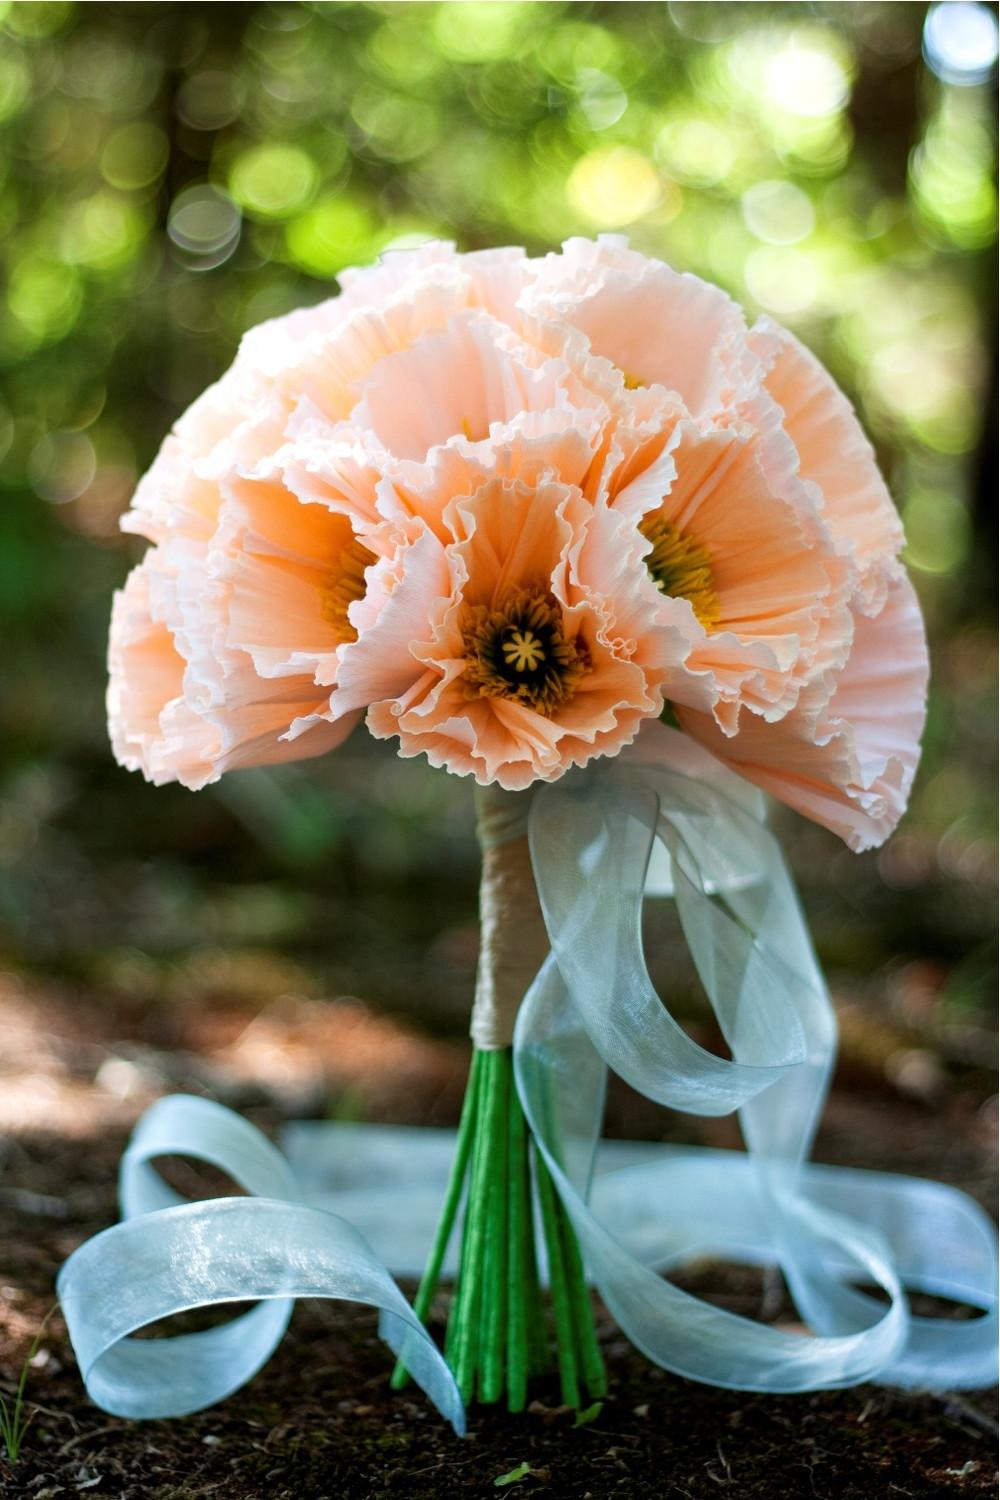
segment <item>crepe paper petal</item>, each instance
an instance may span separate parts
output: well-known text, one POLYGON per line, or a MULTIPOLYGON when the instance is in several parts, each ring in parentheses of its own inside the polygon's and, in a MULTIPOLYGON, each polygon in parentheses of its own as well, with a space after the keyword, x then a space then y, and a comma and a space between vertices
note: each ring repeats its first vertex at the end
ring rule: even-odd
POLYGON ((600 236, 535 259, 516 248, 462 254, 436 243, 348 274, 338 296, 251 329, 229 370, 182 415, 137 489, 122 526, 154 543, 115 598, 109 644, 108 726, 117 760, 157 784, 175 780, 197 790, 233 769, 322 755, 340 746, 363 713, 374 736, 398 740, 399 752, 509 791, 552 780, 625 747, 668 706, 683 729, 741 774, 861 850, 885 841, 905 810, 923 731, 928 660, 918 604, 899 561, 903 529, 855 412, 822 366, 793 336, 765 317, 749 330, 742 311, 721 289, 632 249, 621 236, 600 236))

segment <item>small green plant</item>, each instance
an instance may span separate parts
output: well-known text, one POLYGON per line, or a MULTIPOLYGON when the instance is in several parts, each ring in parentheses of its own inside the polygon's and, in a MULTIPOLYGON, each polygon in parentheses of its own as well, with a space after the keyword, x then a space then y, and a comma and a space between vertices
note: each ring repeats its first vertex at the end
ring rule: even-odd
POLYGON ((573 1426, 578 1428, 595 1421, 600 1415, 603 1409, 604 1401, 596 1401, 585 1409, 577 1412, 573 1426))
POLYGON ((512 1470, 495 1478, 494 1487, 504 1487, 518 1483, 529 1476, 532 1472, 530 1465, 526 1462, 522 1462, 512 1470))
POLYGON ((39 1348, 47 1322, 55 1309, 51 1308, 45 1316, 23 1362, 15 1395, 11 1403, 0 1394, 0 1435, 9 1461, 12 1465, 17 1464, 25 1437, 36 1413, 32 1410, 26 1414, 24 1394, 30 1365, 39 1348))

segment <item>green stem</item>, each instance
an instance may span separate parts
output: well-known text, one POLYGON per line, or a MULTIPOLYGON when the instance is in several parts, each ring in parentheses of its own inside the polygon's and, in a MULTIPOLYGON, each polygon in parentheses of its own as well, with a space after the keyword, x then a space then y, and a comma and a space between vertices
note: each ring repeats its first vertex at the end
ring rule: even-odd
MULTIPOLYGON (((550 1177, 555 1218, 558 1226, 570 1317, 574 1332, 574 1345, 579 1371, 591 1396, 598 1397, 606 1394, 607 1378, 603 1359, 597 1339, 591 1303, 578 1242, 572 1221, 550 1177)), ((556 1161, 562 1166, 561 1148, 558 1140, 551 1093, 546 1090, 541 1103, 543 1128, 556 1161)))
POLYGON ((507 1318, 507 1381, 508 1409, 512 1412, 522 1411, 526 1403, 528 1364, 527 1330, 528 1324, 527 1295, 532 1270, 537 1281, 533 1242, 529 1245, 531 1199, 525 1124, 516 1091, 512 1089, 508 1114, 507 1318))
POLYGON ((579 1247, 571 1219, 560 1202, 559 1207, 564 1262, 566 1269, 571 1312, 576 1334, 576 1346, 584 1382, 591 1397, 603 1397, 607 1392, 607 1375, 594 1324, 593 1311, 579 1247))
POLYGON ((580 1401, 574 1333, 574 1326, 563 1254, 563 1247, 554 1189, 541 1153, 536 1146, 534 1151, 535 1181, 541 1208, 543 1228, 549 1267, 550 1291, 555 1326, 562 1399, 564 1405, 579 1407, 580 1401))
MULTIPOLYGON (((428 1261, 414 1303, 414 1310, 420 1321, 426 1323, 433 1299, 439 1285, 442 1266, 452 1232, 465 1181, 473 1140, 479 1090, 479 1053, 473 1052, 458 1131, 456 1150, 450 1171, 445 1200, 428 1261)), ((394 1368, 390 1383, 393 1390, 405 1388, 409 1375, 401 1358, 394 1368)))
POLYGON ((484 1293, 482 1343, 479 1376, 479 1399, 486 1404, 498 1401, 503 1391, 506 1290, 508 1139, 508 1124, 510 1081, 510 1052, 498 1051, 493 1054, 494 1087, 488 1125, 490 1140, 490 1163, 487 1204, 489 1219, 485 1242, 483 1273, 484 1293))
POLYGON ((527 1297, 529 1372, 535 1375, 544 1374, 549 1368, 551 1352, 547 1312, 538 1271, 535 1237, 535 1196, 533 1192, 529 1165, 525 1183, 525 1212, 528 1223, 528 1236, 527 1255, 529 1274, 527 1297))
POLYGON ((483 1149, 481 1119, 485 1099, 487 1063, 485 1054, 474 1050, 472 1066, 475 1070, 477 1092, 473 1117, 471 1146, 468 1167, 468 1188, 461 1232, 458 1267, 446 1332, 445 1355, 447 1361, 454 1371, 459 1330, 464 1326, 465 1318, 460 1316, 473 1290, 471 1279, 464 1273, 468 1263, 473 1226, 474 1185, 478 1161, 483 1149))
POLYGON ((467 1208, 455 1312, 455 1331, 453 1370, 463 1400, 466 1404, 472 1399, 480 1342, 484 1290, 483 1261, 486 1239, 489 1231, 488 1210, 492 1161, 491 1125, 496 1091, 496 1052, 483 1052, 481 1056, 482 1083, 477 1114, 476 1138, 473 1149, 472 1180, 467 1208))

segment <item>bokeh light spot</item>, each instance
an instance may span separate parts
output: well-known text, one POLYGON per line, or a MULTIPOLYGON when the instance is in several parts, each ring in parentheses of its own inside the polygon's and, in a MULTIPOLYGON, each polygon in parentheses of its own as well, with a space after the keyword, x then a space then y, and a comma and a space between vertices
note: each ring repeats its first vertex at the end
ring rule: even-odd
POLYGON ((370 57, 377 71, 389 79, 404 81, 410 86, 422 82, 441 70, 443 64, 440 54, 433 48, 427 46, 418 21, 409 19, 402 21, 397 6, 393 15, 371 37, 368 46, 370 57))
POLYGON ((286 230, 286 242, 290 258, 311 275, 322 277, 333 275, 347 265, 368 258, 376 227, 370 213, 363 205, 344 197, 317 204, 291 223, 286 230))
POLYGON ((71 264, 84 266, 91 270, 108 272, 120 269, 132 259, 148 232, 150 225, 148 212, 142 205, 105 190, 79 201, 68 210, 61 228, 60 243, 62 259, 71 264))
POLYGON ((62 338, 73 326, 81 309, 82 294, 77 275, 68 267, 32 256, 19 260, 11 276, 7 299, 9 310, 34 342, 41 343, 62 338))
POLYGON ((628 105, 628 96, 617 79, 597 69, 583 68, 578 72, 577 83, 579 91, 578 109, 591 130, 599 131, 609 128, 621 119, 628 105))
POLYGON ((0 54, 0 120, 5 120, 16 114, 28 96, 30 85, 30 73, 24 61, 14 53, 0 54))
POLYGON ((924 222, 953 243, 970 250, 992 243, 996 232, 995 148, 992 133, 976 108, 973 96, 953 94, 946 96, 927 129, 923 140, 911 154, 909 172, 914 198, 924 222))
POLYGON ((816 220, 813 204, 806 194, 793 183, 782 180, 769 180, 755 184, 744 193, 741 201, 742 213, 745 224, 758 239, 774 245, 790 245, 808 237, 814 229, 816 220))
POLYGON ((241 217, 238 209, 226 193, 208 184, 198 184, 185 189, 172 203, 168 218, 168 235, 174 245, 192 259, 198 269, 207 269, 219 265, 233 253, 239 241, 241 229, 241 217))
POLYGON ((635 221, 654 209, 662 197, 663 185, 655 168, 645 156, 630 147, 600 147, 581 158, 574 167, 567 181, 566 190, 571 206, 589 223, 599 226, 619 226, 635 221))
POLYGON ((849 92, 849 76, 843 62, 832 50, 812 42, 793 38, 770 59, 765 70, 765 91, 771 101, 791 114, 808 118, 820 117, 836 113, 845 105, 849 92))
POLYGON ((965 0, 948 0, 930 6, 925 24, 923 38, 924 57, 932 70, 947 83, 967 86, 985 82, 996 63, 1000 47, 1000 31, 994 10, 986 5, 965 0))
POLYGON ((745 269, 745 280, 750 293, 761 306, 783 317, 792 319, 807 312, 815 304, 820 289, 818 269, 812 259, 802 251, 783 247, 761 247, 748 257, 745 269))
POLYGON ((903 510, 903 518, 906 536, 906 560, 909 565, 923 572, 934 574, 945 574, 955 571, 965 560, 971 538, 971 529, 968 511, 960 499, 948 491, 919 489, 908 498, 903 510))
POLYGON ((732 171, 737 155, 735 141, 722 125, 703 118, 691 117, 671 121, 662 127, 657 137, 655 151, 657 160, 681 182, 697 186, 712 186, 726 180, 732 171))
POLYGON ((32 450, 27 465, 28 478, 36 494, 42 499, 53 504, 65 504, 78 498, 92 482, 96 471, 96 457, 93 445, 87 437, 77 432, 57 431, 45 435, 32 450))
POLYGON ((522 0, 465 0, 461 5, 446 1, 437 5, 434 20, 434 38, 442 53, 457 60, 472 62, 490 61, 508 55, 512 50, 518 37, 534 19, 535 6, 522 0))
POLYGON ((163 174, 168 156, 169 144, 165 133, 153 123, 138 122, 120 128, 110 137, 101 155, 101 170, 105 180, 113 186, 124 189, 139 189, 154 182, 163 174))
POLYGON ((59 31, 71 19, 74 9, 73 0, 33 0, 32 4, 15 4, 4 7, 4 24, 10 31, 27 39, 39 39, 50 36, 59 31))
POLYGON ((191 128, 200 131, 216 131, 231 123, 238 115, 245 93, 243 86, 230 72, 214 69, 209 69, 197 73, 187 79, 179 92, 176 107, 180 119, 191 128))
POLYGON ((284 144, 261 144, 240 155, 230 173, 229 184, 231 195, 248 213, 265 218, 287 218, 306 205, 313 195, 318 181, 317 169, 311 157, 300 147, 284 144))
POLYGON ((403 162, 419 157, 432 145, 438 133, 438 118, 435 110, 429 103, 367 86, 357 91, 352 104, 352 114, 373 153, 386 160, 403 162))

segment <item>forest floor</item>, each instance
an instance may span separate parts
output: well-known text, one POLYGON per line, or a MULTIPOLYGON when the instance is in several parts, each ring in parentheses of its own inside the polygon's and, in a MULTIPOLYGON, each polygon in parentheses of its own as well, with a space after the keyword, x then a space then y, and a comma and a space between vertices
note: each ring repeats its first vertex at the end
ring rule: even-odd
MULTIPOLYGON (((556 1384, 540 1382, 525 1416, 473 1407, 468 1438, 456 1439, 418 1393, 388 1390, 389 1363, 371 1311, 352 1304, 301 1303, 282 1346, 249 1386, 225 1403, 187 1419, 138 1423, 111 1418, 88 1403, 58 1310, 49 1317, 28 1370, 26 1398, 33 1419, 16 1466, 0 1455, 0 1496, 43 1500, 89 1494, 132 1500, 337 1500, 517 1494, 600 1500, 725 1500, 873 1500, 877 1497, 985 1496, 997 1493, 993 1393, 914 1393, 869 1386, 793 1398, 747 1395, 692 1384, 652 1366, 626 1342, 603 1307, 595 1310, 610 1377, 610 1396, 583 1426, 559 1404, 556 1384)), ((468 1055, 461 1041, 431 1038, 358 1002, 287 993, 265 1004, 229 970, 223 999, 209 987, 194 1000, 159 1008, 59 984, 0 976, 0 1394, 11 1399, 28 1352, 54 1299, 55 1272, 77 1244, 116 1219, 116 1164, 135 1120, 155 1097, 176 1090, 204 1093, 236 1106, 269 1133, 296 1116, 361 1113, 368 1119, 448 1125, 457 1119, 468 1055)), ((992 1112, 977 1076, 921 1086, 919 1054, 907 1090, 891 1089, 863 1061, 882 1045, 877 1036, 858 1047, 847 1016, 847 1045, 815 1154, 818 1160, 928 1175, 955 1184, 989 1204, 993 1181, 992 1112)), ((664 1123, 664 1114, 620 1088, 609 1099, 608 1134, 735 1145, 731 1121, 664 1123)), ((731 1309, 780 1323, 791 1310, 755 1272, 707 1265, 684 1283, 731 1309)))

